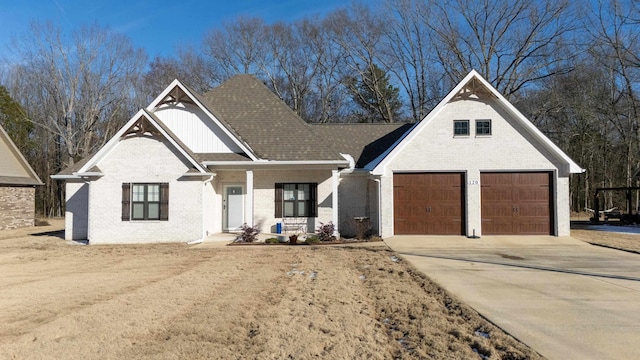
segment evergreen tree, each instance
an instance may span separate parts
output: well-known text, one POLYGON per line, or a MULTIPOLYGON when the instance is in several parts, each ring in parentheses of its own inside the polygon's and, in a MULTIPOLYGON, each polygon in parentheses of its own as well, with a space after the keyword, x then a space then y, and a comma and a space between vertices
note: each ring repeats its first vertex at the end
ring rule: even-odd
POLYGON ((0 86, 0 124, 8 134, 19 149, 25 156, 33 149, 33 142, 31 139, 31 134, 33 133, 34 127, 33 123, 29 121, 23 108, 16 101, 12 99, 5 87, 0 86))
POLYGON ((360 122, 383 122, 392 123, 397 121, 400 115, 400 109, 402 104, 399 98, 399 89, 390 83, 388 74, 374 63, 372 66, 366 68, 361 74, 361 78, 349 77, 345 82, 352 94, 353 99, 360 109, 355 113, 360 122))

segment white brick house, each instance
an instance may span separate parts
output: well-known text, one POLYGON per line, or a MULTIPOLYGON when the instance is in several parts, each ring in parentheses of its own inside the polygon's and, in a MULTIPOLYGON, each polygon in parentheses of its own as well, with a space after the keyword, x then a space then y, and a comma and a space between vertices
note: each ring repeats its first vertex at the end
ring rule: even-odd
POLYGON ((308 125, 252 75, 236 76, 204 95, 198 94, 176 80, 145 109, 141 110, 96 154, 52 177, 67 181, 66 239, 87 239, 92 243, 137 243, 199 240, 213 233, 238 230, 243 223, 259 225, 263 232, 275 232, 277 223, 292 221, 311 233, 322 223, 332 221, 343 234, 354 234, 354 217, 370 217, 373 233, 387 237, 396 234, 534 234, 568 235, 569 221, 568 198, 568 175, 582 170, 543 135, 476 72, 472 72, 421 122, 412 126, 400 124, 376 125, 372 124, 308 125))

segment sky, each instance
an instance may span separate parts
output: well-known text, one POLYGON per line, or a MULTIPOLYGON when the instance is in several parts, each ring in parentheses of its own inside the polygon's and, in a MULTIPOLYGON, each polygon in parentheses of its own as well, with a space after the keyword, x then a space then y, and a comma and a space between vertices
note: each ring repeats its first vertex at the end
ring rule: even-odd
POLYGON ((241 16, 250 17, 260 17, 268 23, 296 20, 307 16, 322 15, 347 4, 349 0, 182 0, 175 1, 167 0, 26 0, 0 0, 0 52, 4 52, 10 44, 12 37, 19 36, 27 31, 30 21, 50 21, 60 26, 63 30, 71 32, 83 25, 99 24, 126 35, 133 41, 134 46, 144 48, 150 57, 174 55, 176 47, 182 44, 198 45, 208 30, 214 29, 241 16))

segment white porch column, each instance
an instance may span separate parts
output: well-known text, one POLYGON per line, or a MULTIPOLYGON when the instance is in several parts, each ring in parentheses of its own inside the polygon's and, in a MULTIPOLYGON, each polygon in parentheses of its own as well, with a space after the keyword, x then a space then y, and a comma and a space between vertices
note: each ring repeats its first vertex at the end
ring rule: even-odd
POLYGON ((332 170, 332 223, 334 224, 336 233, 339 233, 339 220, 338 215, 339 209, 338 196, 339 174, 338 170, 332 170))
POLYGON ((253 197, 254 189, 254 185, 253 170, 246 170, 246 184, 245 207, 245 222, 250 226, 256 225, 253 223, 254 219, 253 215, 254 213, 254 208, 253 203, 254 205, 253 197))

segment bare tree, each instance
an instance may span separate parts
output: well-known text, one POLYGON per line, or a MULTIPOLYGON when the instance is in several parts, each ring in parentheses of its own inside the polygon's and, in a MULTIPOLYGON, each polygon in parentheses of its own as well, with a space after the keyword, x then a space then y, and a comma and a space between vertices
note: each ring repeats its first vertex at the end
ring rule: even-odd
POLYGON ((625 186, 631 186, 633 174, 640 166, 640 121, 638 117, 640 112, 640 99, 638 99, 637 89, 640 84, 640 32, 638 26, 640 22, 640 10, 637 3, 613 0, 608 2, 599 1, 597 8, 589 18, 589 22, 586 27, 592 39, 590 53, 610 78, 609 115, 609 119, 613 125, 619 137, 619 141, 624 148, 626 162, 624 171, 626 175, 625 186))
POLYGON ((312 92, 312 81, 319 69, 319 65, 315 43, 307 41, 308 37, 312 37, 318 28, 308 20, 303 20, 292 24, 277 23, 267 28, 267 39, 264 46, 268 49, 268 54, 261 66, 262 72, 269 79, 271 86, 278 96, 286 102, 297 113, 303 117, 307 117, 308 111, 306 107, 306 103, 312 92))
POLYGON ((18 98, 28 111, 30 120, 57 136, 66 153, 64 165, 72 164, 77 160, 86 156, 104 143, 122 121, 118 116, 131 110, 129 100, 138 76, 142 73, 146 58, 144 52, 133 48, 128 38, 97 26, 83 27, 67 39, 59 28, 50 23, 33 23, 28 34, 23 37, 15 47, 20 62, 11 71, 15 92, 19 92, 18 98))
POLYGON ((205 35, 203 42, 203 53, 207 62, 212 68, 215 73, 223 80, 228 78, 236 74, 259 74, 264 60, 265 51, 264 47, 266 34, 264 21, 259 18, 247 18, 241 17, 232 22, 224 23, 222 29, 216 29, 209 32, 205 35))
MULTIPOLYGON (((385 87, 377 86, 381 80, 371 75, 382 73, 386 75, 389 71, 388 65, 383 62, 381 58, 385 44, 383 40, 388 29, 383 17, 364 6, 354 4, 350 8, 338 10, 327 16, 326 23, 332 34, 332 40, 340 49, 346 65, 342 70, 341 79, 350 91, 357 92, 363 89, 362 87, 347 86, 352 83, 354 78, 360 83, 368 87, 366 91, 374 96, 377 106, 375 107, 382 119, 387 122, 398 122, 397 115, 393 110, 396 106, 387 102, 392 98, 387 96, 385 87)), ((355 99, 363 95, 355 93, 355 99)))
POLYGON ((429 0, 429 6, 432 10, 430 20, 426 22, 431 35, 431 42, 441 67, 454 84, 474 68, 509 99, 515 94, 532 82, 569 71, 571 65, 566 61, 576 53, 572 51, 563 51, 568 44, 564 41, 577 26, 571 12, 570 0, 544 0, 536 1, 524 0, 506 1, 496 0, 475 1, 453 0, 439 1, 429 0))
POLYGON ((136 95, 136 86, 146 62, 146 56, 143 51, 134 49, 127 37, 95 25, 78 29, 68 36, 58 27, 50 23, 33 23, 26 34, 13 42, 14 58, 5 77, 5 82, 12 95, 25 109, 28 119, 36 125, 42 152, 46 154, 47 163, 38 167, 39 176, 47 181, 47 188, 54 200, 45 206, 59 214, 64 199, 61 189, 56 189, 56 185, 49 182, 49 176, 76 161, 89 155, 106 142, 128 117, 132 114, 135 107, 131 101, 136 95))
POLYGON ((389 0, 386 4, 385 11, 394 17, 388 17, 390 24, 386 34, 387 44, 382 50, 384 55, 383 60, 400 83, 407 96, 413 121, 420 121, 426 116, 428 112, 442 97, 447 89, 443 89, 441 80, 443 75, 442 70, 432 65, 437 62, 436 54, 431 51, 432 47, 429 30, 426 24, 431 20, 431 7, 428 2, 421 0, 389 0))

